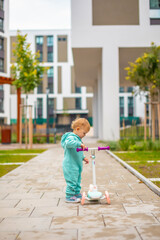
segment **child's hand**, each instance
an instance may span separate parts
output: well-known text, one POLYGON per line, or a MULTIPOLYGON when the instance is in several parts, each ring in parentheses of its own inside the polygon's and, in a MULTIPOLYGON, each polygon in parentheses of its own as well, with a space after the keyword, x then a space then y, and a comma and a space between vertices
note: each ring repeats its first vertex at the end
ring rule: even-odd
POLYGON ((83 149, 83 152, 86 147, 84 144, 83 144, 81 144, 81 148, 83 149))
POLYGON ((85 164, 89 164, 89 161, 86 157, 82 160, 85 161, 85 164))

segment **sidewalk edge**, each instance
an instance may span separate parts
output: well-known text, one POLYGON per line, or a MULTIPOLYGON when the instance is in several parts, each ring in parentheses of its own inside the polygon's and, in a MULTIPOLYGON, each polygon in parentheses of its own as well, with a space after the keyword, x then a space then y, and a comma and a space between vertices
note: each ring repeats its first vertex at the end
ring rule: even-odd
POLYGON ((160 196, 160 188, 158 187, 149 180, 144 176, 140 173, 125 162, 121 159, 115 155, 115 154, 110 151, 106 150, 106 152, 120 163, 128 170, 139 179, 144 183, 155 193, 159 196, 160 196))

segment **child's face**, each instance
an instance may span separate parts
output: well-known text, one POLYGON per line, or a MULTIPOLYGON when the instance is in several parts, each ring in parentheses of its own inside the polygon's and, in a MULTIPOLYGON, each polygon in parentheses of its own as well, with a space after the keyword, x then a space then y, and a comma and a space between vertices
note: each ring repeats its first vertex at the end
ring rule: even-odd
POLYGON ((88 132, 86 128, 84 128, 80 127, 82 128, 78 127, 74 130, 74 133, 80 137, 82 139, 86 134, 88 132))

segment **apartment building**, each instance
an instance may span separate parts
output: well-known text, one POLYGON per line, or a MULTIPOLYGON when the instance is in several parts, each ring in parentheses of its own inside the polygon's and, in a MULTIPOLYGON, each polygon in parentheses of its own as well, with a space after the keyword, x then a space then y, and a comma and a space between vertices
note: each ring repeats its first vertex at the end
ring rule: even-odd
POLYGON ((125 80, 126 72, 124 68, 128 66, 128 62, 132 62, 150 48, 151 42, 155 42, 156 45, 160 45, 160 0, 112 0, 71 0, 72 46, 76 84, 85 86, 92 87, 94 95, 93 100, 93 124, 95 136, 107 140, 115 140, 119 139, 120 133, 119 129, 120 127, 119 121, 120 117, 135 116, 144 116, 144 106, 145 96, 142 101, 139 97, 135 98, 131 92, 134 85, 130 82, 125 80))
MULTIPOLYGON (((43 66, 49 67, 46 73, 43 74, 41 84, 36 88, 28 96, 28 104, 33 105, 32 111, 32 115, 37 124, 42 124, 46 123, 47 115, 47 106, 48 108, 48 115, 51 126, 56 118, 56 125, 69 125, 73 119, 75 119, 77 116, 82 117, 87 117, 92 124, 92 96, 93 98, 92 88, 83 86, 79 87, 75 82, 73 63, 71 48, 71 35, 70 30, 22 30, 20 34, 27 34, 27 42, 31 44, 31 48, 32 52, 40 51, 40 56, 39 60, 43 66)), ((14 86, 12 85, 10 99, 11 97, 11 123, 16 123, 17 119, 16 99, 16 91, 14 86)), ((13 62, 12 54, 13 47, 12 43, 16 41, 17 31, 10 31, 10 46, 11 62, 13 62)), ((21 93, 22 103, 25 103, 25 94, 21 93)))
MULTIPOLYGON (((9 61, 10 63, 9 41, 10 41, 9 36, 9 0, 0 0, 0 77, 4 77, 8 78, 10 75, 10 66, 9 61)), ((0 125, 6 123, 4 124, 8 124, 9 123, 10 105, 9 98, 10 90, 10 86, 7 84, 0 84, 0 125)))

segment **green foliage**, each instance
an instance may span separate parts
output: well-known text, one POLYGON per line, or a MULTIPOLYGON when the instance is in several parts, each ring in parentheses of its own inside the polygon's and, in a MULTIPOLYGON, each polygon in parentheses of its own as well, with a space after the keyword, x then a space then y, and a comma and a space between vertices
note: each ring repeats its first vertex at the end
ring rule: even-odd
POLYGON ((119 144, 121 148, 121 150, 126 151, 129 149, 130 143, 129 139, 122 139, 124 140, 119 140, 119 144))
POLYGON ((41 78, 42 75, 45 70, 45 68, 41 66, 40 65, 38 58, 39 58, 39 53, 35 53, 34 55, 30 49, 30 45, 27 41, 27 34, 23 35, 22 36, 18 30, 17 35, 17 43, 13 43, 13 44, 15 48, 13 52, 15 59, 15 64, 12 64, 11 70, 13 75, 14 80, 13 84, 14 86, 15 84, 16 88, 21 88, 23 89, 25 94, 27 94, 40 84, 41 78))
POLYGON ((134 84, 139 86, 140 90, 144 91, 149 90, 151 96, 156 92, 154 91, 160 89, 160 46, 157 47, 154 43, 151 43, 151 47, 149 52, 144 54, 142 57, 137 58, 135 62, 134 63, 130 62, 129 63, 129 67, 126 67, 125 70, 127 71, 127 75, 126 79, 129 80, 134 83, 134 84))

